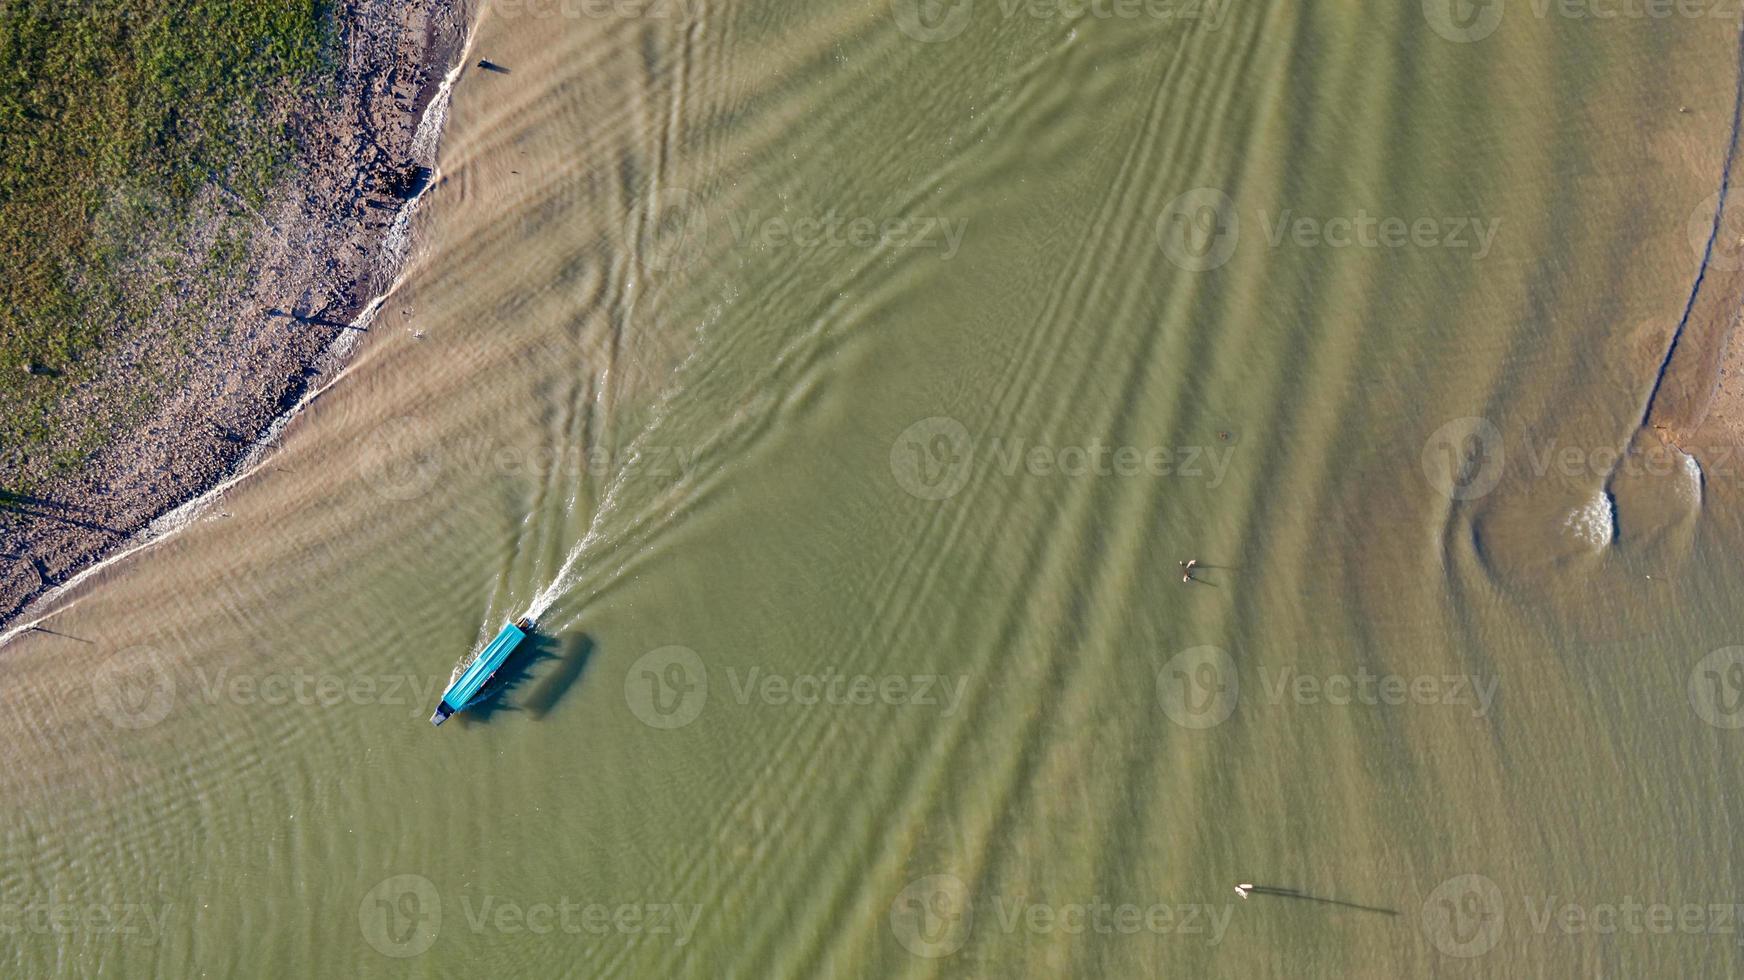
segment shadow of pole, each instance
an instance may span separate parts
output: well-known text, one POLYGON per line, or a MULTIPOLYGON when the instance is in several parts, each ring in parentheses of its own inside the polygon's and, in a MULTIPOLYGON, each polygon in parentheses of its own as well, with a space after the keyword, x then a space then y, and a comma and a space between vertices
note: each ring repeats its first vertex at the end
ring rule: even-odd
POLYGON ((1356 910, 1391 916, 1396 916, 1400 914, 1398 910, 1375 906, 1370 906, 1322 896, 1313 895, 1297 889, 1247 884, 1236 885, 1236 891, 1244 899, 1254 895, 1262 895, 1295 899, 1356 910))
POLYGON ((32 632, 37 632, 72 640, 76 642, 90 645, 94 642, 84 638, 61 632, 39 625, 33 625, 28 630, 32 632))

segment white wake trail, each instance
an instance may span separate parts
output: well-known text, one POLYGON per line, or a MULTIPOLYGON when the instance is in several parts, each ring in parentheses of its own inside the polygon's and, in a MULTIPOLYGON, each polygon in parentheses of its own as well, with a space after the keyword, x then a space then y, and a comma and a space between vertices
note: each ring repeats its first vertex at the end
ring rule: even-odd
MULTIPOLYGON (((537 621, 580 577, 579 565, 591 552, 601 539, 606 521, 620 506, 620 499, 631 474, 635 472, 647 448, 647 441, 669 417, 674 400, 686 387, 680 382, 701 353, 710 326, 720 318, 718 309, 698 323, 692 335, 689 350, 669 374, 671 381, 657 397, 648 420, 630 441, 626 457, 611 478, 583 537, 569 552, 550 583, 536 594, 526 613, 537 621)), ((603 413, 603 402, 610 388, 608 367, 595 400, 603 413)))

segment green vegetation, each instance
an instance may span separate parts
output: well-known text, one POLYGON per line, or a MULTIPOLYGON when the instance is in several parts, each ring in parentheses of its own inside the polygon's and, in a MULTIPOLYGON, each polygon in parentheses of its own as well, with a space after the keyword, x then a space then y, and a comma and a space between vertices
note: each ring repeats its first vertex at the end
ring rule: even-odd
MULTIPOLYGON (((203 189, 216 183, 231 201, 257 205, 290 156, 283 122, 270 122, 269 100, 313 90, 330 50, 330 12, 326 0, 0 0, 0 269, 0 464, 10 468, 71 432, 90 426, 55 420, 55 405, 92 367, 92 355, 131 317, 148 308, 152 296, 125 275, 144 242, 173 243, 203 189)), ((241 245, 231 236, 214 249, 217 264, 235 269, 241 245)), ((52 465, 61 469, 78 461, 63 445, 52 465)), ((202 270, 155 265, 178 276, 198 275, 202 270)))

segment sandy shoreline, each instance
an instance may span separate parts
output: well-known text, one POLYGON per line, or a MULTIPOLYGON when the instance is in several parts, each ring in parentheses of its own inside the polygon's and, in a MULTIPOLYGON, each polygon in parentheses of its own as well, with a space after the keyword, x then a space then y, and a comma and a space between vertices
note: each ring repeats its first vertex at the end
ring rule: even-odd
POLYGON ((1740 130, 1744 123, 1744 29, 1740 28, 1734 104, 1724 162, 1715 194, 1715 212, 1707 244, 1682 320, 1672 333, 1645 408, 1642 425, 1665 442, 1697 457, 1744 442, 1744 390, 1738 382, 1744 366, 1744 338, 1737 329, 1744 300, 1744 230, 1744 155, 1739 154, 1740 130))
POLYGON ((104 352, 97 382, 67 400, 63 412, 100 414, 119 388, 142 387, 155 395, 149 416, 109 437, 78 471, 33 494, 16 497, 0 515, 0 627, 10 624, 36 600, 139 537, 154 521, 219 485, 254 452, 271 425, 343 362, 354 320, 391 281, 403 257, 386 242, 397 217, 412 204, 434 161, 434 145, 413 147, 418 124, 464 44, 471 12, 463 0, 351 0, 338 11, 339 70, 328 97, 313 104, 274 106, 298 134, 292 170, 257 211, 213 187, 184 248, 195 255, 216 240, 219 222, 245 220, 246 270, 210 293, 176 282, 162 307, 104 352), (169 339, 191 322, 199 328, 166 355, 169 339), (166 357, 174 366, 173 376, 156 376, 166 357))

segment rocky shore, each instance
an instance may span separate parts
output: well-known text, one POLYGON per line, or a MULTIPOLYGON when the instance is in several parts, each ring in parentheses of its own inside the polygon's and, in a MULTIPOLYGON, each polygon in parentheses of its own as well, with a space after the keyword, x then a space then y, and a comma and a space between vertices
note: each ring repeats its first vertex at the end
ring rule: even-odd
POLYGON ((336 10, 335 77, 315 102, 269 105, 296 133, 292 165, 261 208, 250 207, 218 184, 203 190, 192 224, 155 249, 176 251, 176 268, 206 268, 208 255, 226 241, 243 243, 240 272, 217 282, 163 279, 161 254, 126 271, 122 281, 163 296, 143 322, 121 324, 101 353, 101 370, 56 409, 98 435, 73 472, 35 481, 28 473, 0 473, 0 487, 30 485, 31 493, 5 492, 0 501, 0 626, 15 622, 33 601, 128 542, 158 518, 221 482, 258 443, 273 421, 340 363, 349 345, 340 341, 366 303, 389 284, 401 256, 383 244, 396 219, 430 178, 434 147, 413 140, 426 108, 462 50, 471 13, 464 0, 352 0, 336 10))

